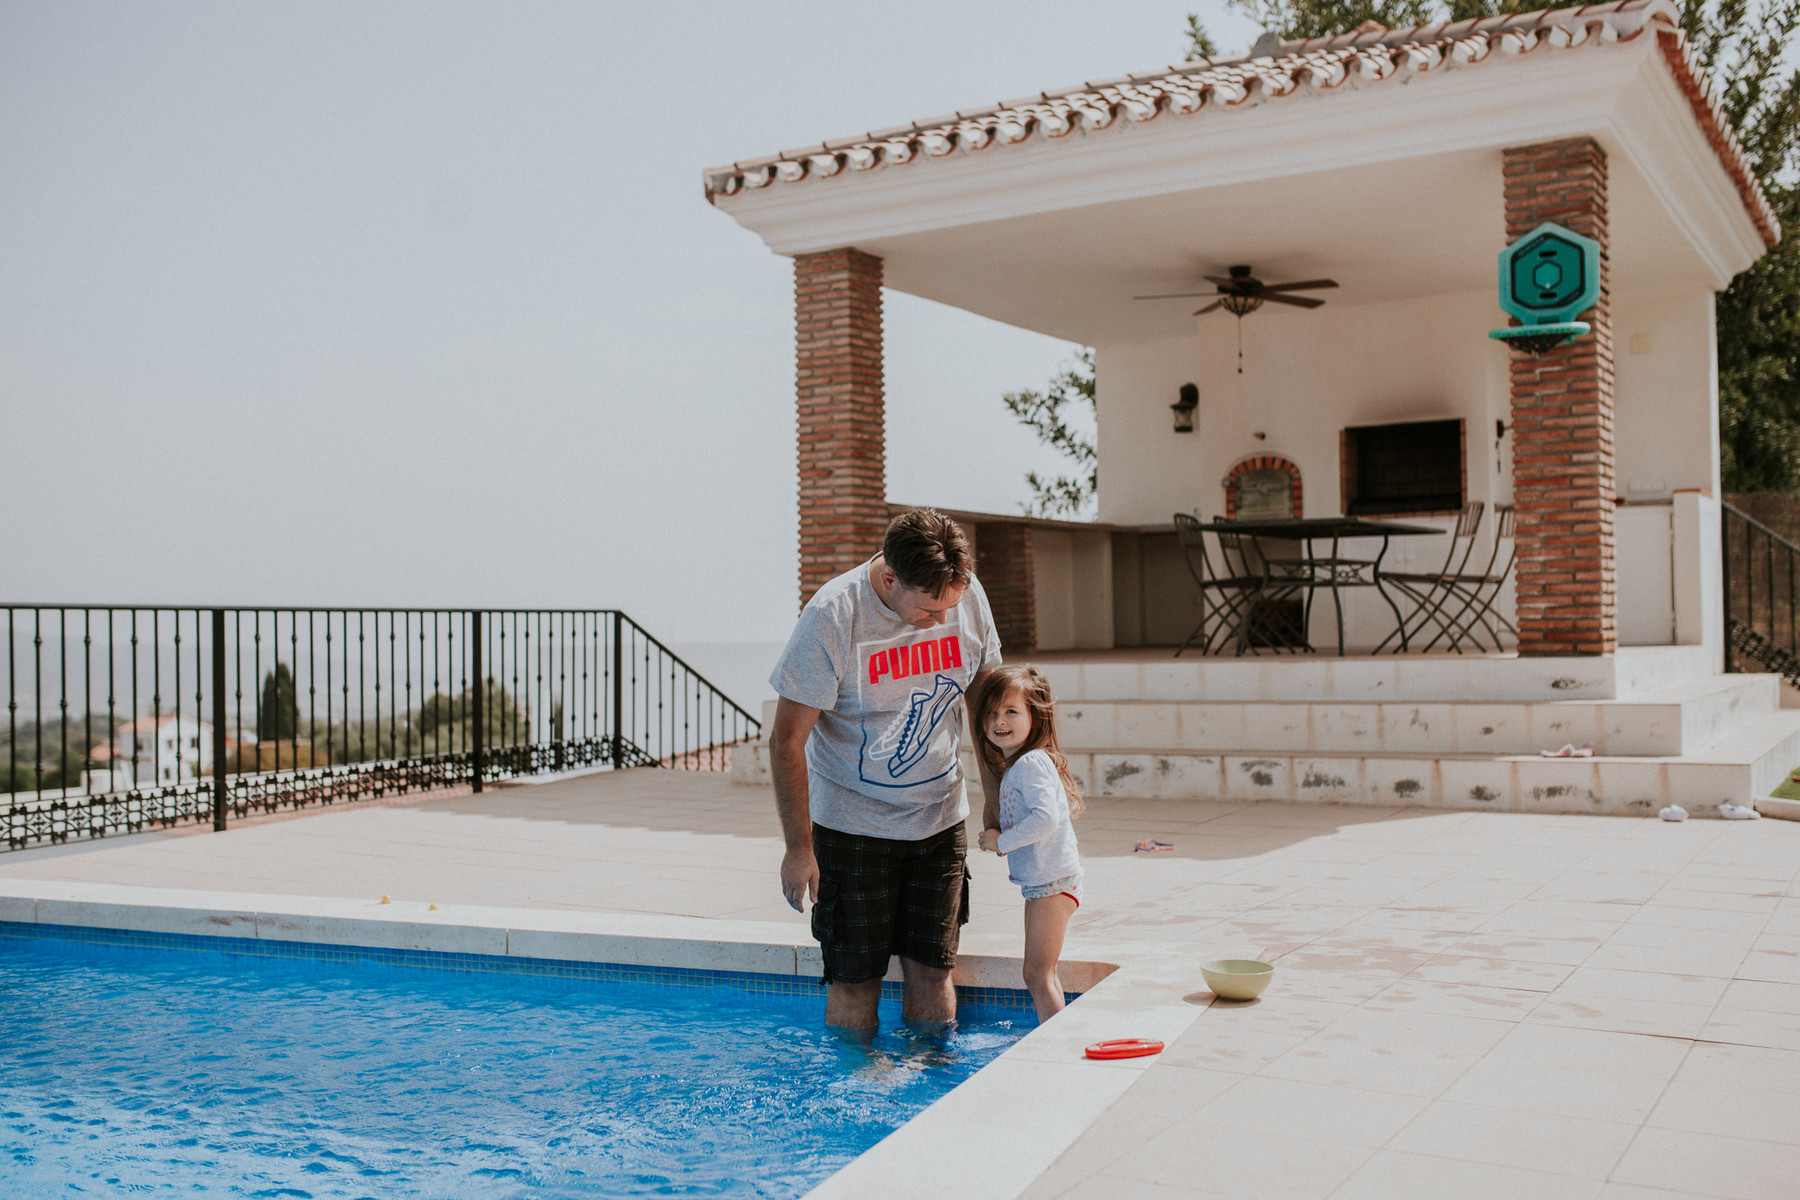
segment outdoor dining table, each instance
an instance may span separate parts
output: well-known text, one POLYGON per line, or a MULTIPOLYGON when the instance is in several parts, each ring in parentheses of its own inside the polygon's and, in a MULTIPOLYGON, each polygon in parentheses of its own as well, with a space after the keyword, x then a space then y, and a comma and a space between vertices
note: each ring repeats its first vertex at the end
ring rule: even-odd
POLYGON ((1382 582, 1380 567, 1393 537, 1443 535, 1445 531, 1436 527, 1350 516, 1344 517, 1238 520, 1217 520, 1200 525, 1201 530, 1249 537, 1263 568, 1263 597, 1271 600, 1305 591, 1302 641, 1309 623, 1313 594, 1322 589, 1331 592, 1336 621, 1339 656, 1344 654, 1344 628, 1340 589, 1372 586, 1393 612, 1403 652, 1408 649, 1406 625, 1397 604, 1382 582), (1380 548, 1373 559, 1350 559, 1339 556, 1339 543, 1346 538, 1381 538, 1380 548), (1272 557, 1264 547, 1271 542, 1301 542, 1305 548, 1304 558, 1272 557), (1314 552, 1315 543, 1330 540, 1330 553, 1322 557, 1314 552))

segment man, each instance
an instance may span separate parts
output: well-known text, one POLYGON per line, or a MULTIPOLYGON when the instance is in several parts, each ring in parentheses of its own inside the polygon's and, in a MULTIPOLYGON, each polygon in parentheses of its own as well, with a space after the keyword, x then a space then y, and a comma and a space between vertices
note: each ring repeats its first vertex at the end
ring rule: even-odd
POLYGON ((891 522, 879 555, 824 585, 806 606, 770 681, 780 698, 770 737, 772 774, 786 846, 781 872, 784 897, 798 911, 812 901, 812 933, 822 946, 828 1025, 864 1032, 876 1027, 881 985, 892 954, 899 953, 905 982, 904 1016, 910 1023, 930 1025, 954 1019, 956 1003, 951 971, 969 905, 964 823, 969 812, 957 753, 967 694, 978 691, 1001 651, 986 597, 974 577, 968 539, 951 519, 930 509, 914 509, 891 522))

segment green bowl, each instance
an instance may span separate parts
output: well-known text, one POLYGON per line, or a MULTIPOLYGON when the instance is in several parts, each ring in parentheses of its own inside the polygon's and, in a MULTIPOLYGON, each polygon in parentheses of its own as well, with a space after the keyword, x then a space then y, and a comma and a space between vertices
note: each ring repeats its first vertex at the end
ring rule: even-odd
POLYGON ((1254 960, 1228 959, 1201 963, 1201 972, 1207 985, 1219 998, 1231 1000, 1254 1000, 1266 989, 1275 968, 1270 964, 1254 960))

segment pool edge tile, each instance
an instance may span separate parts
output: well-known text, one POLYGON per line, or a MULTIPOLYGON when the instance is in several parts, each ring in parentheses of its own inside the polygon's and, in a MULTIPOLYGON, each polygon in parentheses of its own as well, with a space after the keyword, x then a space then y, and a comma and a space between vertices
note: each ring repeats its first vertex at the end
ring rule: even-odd
MULTIPOLYGON (((257 958, 353 963, 466 973, 518 975, 598 982, 626 982, 678 987, 727 987, 758 994, 816 995, 821 981, 817 975, 694 968, 630 962, 607 962, 531 957, 515 954, 487 954, 341 942, 319 942, 97 926, 0 921, 0 939, 59 940, 132 949, 211 952, 257 958)), ((1024 989, 958 985, 958 1004, 985 1009, 1030 1010, 1033 1004, 1024 989)), ((885 983, 882 999, 897 1002, 903 994, 898 983, 885 983)), ((790 947, 775 946, 774 962, 783 962, 790 947)))
POLYGON ((795 975, 795 946, 710 939, 686 939, 512 928, 506 931, 504 954, 517 957, 585 962, 628 962, 645 967, 776 975, 795 975))

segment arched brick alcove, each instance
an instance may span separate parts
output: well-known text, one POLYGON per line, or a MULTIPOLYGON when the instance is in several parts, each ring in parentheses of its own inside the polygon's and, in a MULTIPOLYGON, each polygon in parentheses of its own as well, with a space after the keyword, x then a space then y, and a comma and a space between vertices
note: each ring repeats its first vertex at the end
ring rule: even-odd
POLYGON ((1240 517, 1240 483, 1247 487, 1258 480, 1246 479, 1258 472, 1281 472, 1287 477, 1290 511, 1284 514, 1256 510, 1255 515, 1262 518, 1281 516, 1296 518, 1304 516, 1302 475, 1298 466, 1285 458, 1274 455, 1256 455, 1242 460, 1233 466, 1222 481, 1225 493, 1225 519, 1234 520, 1240 517))

